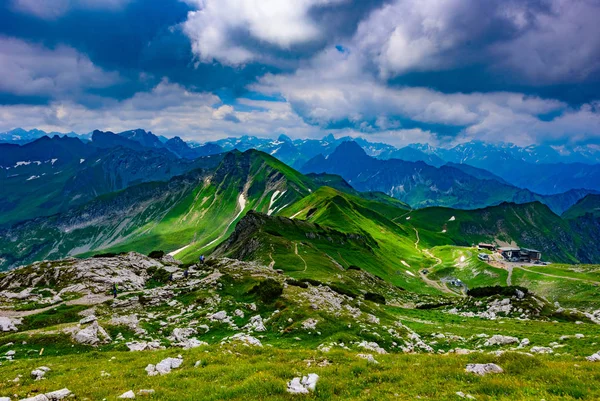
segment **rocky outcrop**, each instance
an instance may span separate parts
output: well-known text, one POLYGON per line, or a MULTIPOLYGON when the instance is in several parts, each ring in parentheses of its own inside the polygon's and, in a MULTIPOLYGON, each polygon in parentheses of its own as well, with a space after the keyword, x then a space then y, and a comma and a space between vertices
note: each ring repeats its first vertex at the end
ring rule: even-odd
POLYGON ((85 328, 75 332, 73 335, 73 340, 79 343, 83 344, 96 346, 96 345, 110 342, 111 338, 104 328, 99 325, 97 321, 95 321, 85 328))

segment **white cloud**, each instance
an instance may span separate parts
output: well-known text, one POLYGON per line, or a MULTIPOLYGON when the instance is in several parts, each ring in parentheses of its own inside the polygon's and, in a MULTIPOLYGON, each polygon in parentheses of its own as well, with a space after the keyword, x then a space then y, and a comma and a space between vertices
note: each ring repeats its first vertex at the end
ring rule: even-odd
POLYGON ((402 128, 390 126, 390 121, 403 119, 421 123, 456 127, 462 131, 460 140, 481 139, 493 142, 508 141, 525 145, 547 141, 578 143, 600 139, 600 108, 597 103, 574 109, 560 101, 510 92, 476 93, 443 93, 426 88, 412 87, 391 87, 366 74, 359 58, 354 55, 333 50, 327 50, 315 58, 311 64, 291 74, 266 75, 252 89, 271 95, 282 95, 307 122, 324 129, 348 123, 355 129, 370 134, 379 131, 378 136, 388 136, 392 141, 394 129, 402 128), (550 120, 541 117, 552 113, 558 116, 550 120))
POLYGON ((535 14, 531 29, 525 31, 520 35, 511 40, 492 45, 491 50, 497 61, 497 68, 510 70, 520 75, 529 82, 540 84, 559 82, 580 82, 595 74, 600 73, 600 35, 598 29, 598 21, 600 21, 600 2, 587 0, 552 0, 549 12, 535 14))
POLYGON ((549 0, 542 2, 530 0, 513 0, 485 2, 478 0, 394 0, 373 12, 361 22, 354 37, 347 45, 351 49, 360 52, 363 58, 371 60, 383 79, 414 71, 435 71, 452 69, 458 66, 477 64, 487 66, 497 73, 512 73, 511 79, 535 83, 580 82, 600 71, 600 35, 598 35, 597 22, 600 18, 600 3, 592 0, 549 0))
POLYGON ((49 131, 74 131, 80 133, 86 133, 96 129, 119 131, 140 127, 168 136, 178 135, 185 139, 205 141, 231 136, 250 135, 269 137, 285 133, 293 137, 308 137, 315 133, 314 128, 306 124, 291 109, 290 105, 284 102, 262 102, 253 105, 253 101, 247 101, 243 112, 229 105, 222 105, 220 98, 212 94, 191 92, 179 85, 164 80, 150 92, 141 92, 126 100, 107 102, 102 108, 93 109, 68 101, 57 101, 47 105, 0 105, 0 132, 20 126, 28 129, 37 128, 49 131))
POLYGON ((189 37, 192 43, 192 49, 202 62, 211 62, 215 60, 228 65, 239 65, 261 58, 260 54, 242 42, 250 38, 270 46, 288 50, 291 46, 321 39, 322 30, 310 17, 309 12, 315 7, 343 2, 347 0, 299 0, 291 1, 269 0, 187 0, 199 10, 188 13, 188 18, 184 25, 184 31, 189 37))
POLYGON ((18 95, 57 96, 74 93, 86 88, 98 88, 107 87, 119 81, 118 73, 106 72, 94 65, 88 57, 67 46, 60 45, 53 49, 49 49, 39 45, 31 44, 19 39, 6 37, 0 37, 0 91, 18 95))
POLYGON ((116 10, 122 7, 132 0, 12 0, 12 5, 15 10, 25 13, 30 14, 43 19, 55 19, 60 17, 73 9, 103 9, 116 10))

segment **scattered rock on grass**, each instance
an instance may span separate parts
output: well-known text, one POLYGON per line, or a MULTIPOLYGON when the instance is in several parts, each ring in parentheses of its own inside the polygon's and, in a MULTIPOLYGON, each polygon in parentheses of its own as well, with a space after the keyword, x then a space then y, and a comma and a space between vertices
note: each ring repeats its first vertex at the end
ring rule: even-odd
POLYGON ((172 369, 179 368, 183 362, 183 359, 178 357, 179 358, 167 358, 159 362, 157 365, 149 364, 145 369, 149 376, 163 375, 170 373, 172 369))
POLYGON ((548 347, 547 347, 536 346, 531 348, 530 352, 536 354, 534 353, 543 354, 550 354, 554 352, 552 348, 548 347))
POLYGON ((131 390, 130 390, 117 397, 120 399, 135 399, 135 393, 131 390))
POLYGON ((68 397, 72 394, 71 391, 66 388, 64 388, 59 390, 44 394, 50 401, 55 401, 64 399, 68 397))
POLYGON ((380 363, 376 360, 375 359, 372 354, 357 354, 357 357, 360 358, 367 360, 367 362, 375 364, 376 364, 380 363))
POLYGON ((515 343, 519 343, 519 339, 515 337, 510 336, 498 335, 494 335, 485 342, 484 346, 506 345, 515 343))
POLYGON ((292 394, 307 394, 310 392, 314 392, 316 388, 316 385, 320 377, 316 374, 312 373, 307 376, 301 378, 297 377, 293 378, 287 385, 287 391, 292 394))
POLYGON ((367 350, 376 352, 379 354, 387 354, 387 351, 381 347, 375 342, 371 342, 363 341, 357 345, 359 346, 357 347, 363 348, 367 350))
POLYGON ((47 372, 50 371, 50 368, 44 366, 34 369, 31 373, 31 375, 36 381, 41 380, 42 380, 47 372))
POLYGON ((600 362, 600 351, 598 351, 598 352, 590 356, 586 357, 587 360, 591 362, 600 362))
POLYGON ((486 364, 468 364, 466 367, 466 372, 472 373, 483 376, 490 373, 502 373, 503 369, 497 365, 492 363, 488 363, 486 364))
POLYGON ((18 321, 12 319, 8 317, 0 317, 0 331, 6 332, 9 331, 18 331, 16 324, 20 324, 20 320, 18 321))
POLYGON ((77 332, 73 335, 73 339, 77 342, 82 344, 95 345, 102 343, 110 342, 111 340, 110 336, 102 327, 98 325, 97 321, 95 321, 85 328, 77 332))

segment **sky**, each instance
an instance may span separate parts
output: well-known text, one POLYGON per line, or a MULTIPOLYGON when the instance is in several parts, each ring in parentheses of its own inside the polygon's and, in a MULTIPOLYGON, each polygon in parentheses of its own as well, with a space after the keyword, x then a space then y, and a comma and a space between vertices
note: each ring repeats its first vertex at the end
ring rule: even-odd
POLYGON ((0 0, 0 132, 19 127, 52 131, 86 133, 98 128, 117 132, 140 127, 160 135, 204 142, 231 136, 252 135, 263 137, 320 138, 328 134, 358 136, 399 146, 417 142, 441 146, 474 140, 562 146, 599 146, 600 137, 600 0, 97 0, 0 0))

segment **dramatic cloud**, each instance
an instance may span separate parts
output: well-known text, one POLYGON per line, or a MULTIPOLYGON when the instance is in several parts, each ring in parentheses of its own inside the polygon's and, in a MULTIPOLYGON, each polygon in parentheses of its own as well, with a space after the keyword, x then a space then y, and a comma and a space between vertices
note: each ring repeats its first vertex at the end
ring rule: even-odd
POLYGON ((252 39, 267 46, 273 46, 288 50, 291 46, 321 39, 322 29, 309 16, 311 9, 343 2, 347 0, 301 0, 291 1, 269 0, 188 0, 189 3, 197 7, 198 11, 190 12, 187 20, 184 25, 184 30, 191 40, 194 53, 204 62, 211 62, 215 60, 228 65, 238 65, 264 58, 253 47, 252 39))
POLYGON ((115 131, 120 131, 140 127, 151 130, 163 135, 173 136, 178 135, 189 140, 207 141, 231 135, 236 136, 248 134, 262 136, 276 136, 284 132, 293 137, 308 137, 314 129, 303 122, 291 109, 288 103, 280 102, 258 102, 246 99, 243 112, 229 105, 223 105, 219 97, 209 93, 197 93, 189 91, 179 85, 164 80, 149 92, 141 92, 126 100, 109 102, 100 107, 92 109, 70 101, 57 101, 47 105, 30 106, 26 105, 10 105, 0 106, 0 132, 19 126, 44 129, 50 131, 74 131, 80 133, 86 133, 98 128, 115 131))
POLYGON ((117 130, 141 127, 201 141, 231 135, 276 136, 283 132, 293 137, 320 137, 328 134, 362 136, 399 145, 409 142, 452 143, 470 140, 509 141, 521 144, 542 143, 570 147, 600 143, 599 111, 600 75, 600 1, 596 0, 516 0, 494 1, 468 0, 172 0, 153 1, 135 0, 10 0, 0 6, 0 113, 2 130, 22 126, 86 132, 96 128, 117 130))
POLYGON ((372 60, 382 77, 389 77, 412 71, 447 70, 459 66, 481 63, 492 69, 516 74, 520 79, 536 82, 579 82, 600 71, 600 35, 598 35, 597 22, 600 18, 600 3, 592 0, 550 0, 546 1, 514 0, 484 2, 477 0, 396 0, 375 11, 361 23, 355 36, 349 47, 359 51, 372 60))
POLYGON ((39 45, 32 44, 13 38, 0 37, 0 91, 17 95, 27 95, 59 97, 76 93, 86 88, 104 88, 119 81, 118 73, 106 72, 95 66, 86 56, 67 46, 60 45, 53 49, 49 49, 39 45))
POLYGON ((434 126, 457 126, 461 133, 459 140, 482 139, 490 141, 510 141, 525 145, 541 141, 568 142, 574 143, 600 139, 600 112, 597 103, 584 105, 576 110, 559 101, 509 92, 475 93, 467 94, 459 93, 447 94, 425 88, 405 87, 390 87, 362 72, 360 60, 351 54, 329 49, 314 59, 311 65, 297 70, 294 74, 266 75, 253 89, 271 95, 281 94, 307 123, 326 129, 335 128, 345 123, 367 134, 388 129, 394 120, 416 122, 434 126), (552 120, 545 117, 551 114, 557 114, 552 120))
POLYGON ((55 19, 62 16, 72 9, 94 9, 99 10, 104 9, 115 10, 121 8, 132 0, 12 0, 13 8, 21 12, 27 13, 43 19, 55 19))

